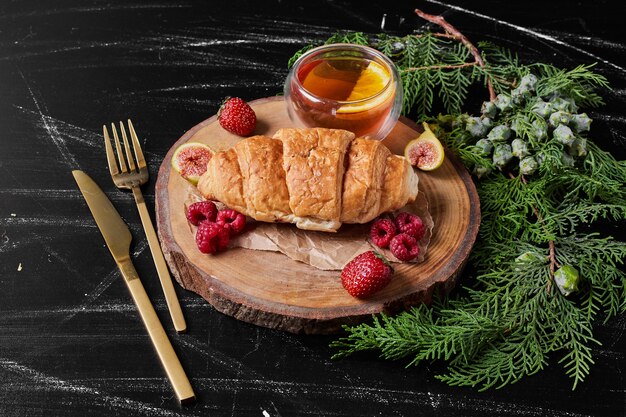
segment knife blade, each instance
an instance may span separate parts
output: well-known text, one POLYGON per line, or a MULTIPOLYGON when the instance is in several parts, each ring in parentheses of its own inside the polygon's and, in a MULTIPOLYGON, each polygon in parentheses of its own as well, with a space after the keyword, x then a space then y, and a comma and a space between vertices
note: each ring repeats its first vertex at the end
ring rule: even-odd
POLYGON ((104 239, 110 252, 122 274, 162 364, 173 388, 180 402, 184 404, 195 400, 195 395, 188 379, 165 331, 152 305, 130 258, 130 245, 132 237, 129 229, 111 202, 101 189, 88 175, 81 171, 75 169, 72 173, 104 239))
POLYGON ((99 187, 88 175, 83 172, 75 169, 72 173, 102 234, 104 238, 108 248, 116 262, 120 261, 129 256, 130 245, 132 237, 129 229, 109 199, 99 187))

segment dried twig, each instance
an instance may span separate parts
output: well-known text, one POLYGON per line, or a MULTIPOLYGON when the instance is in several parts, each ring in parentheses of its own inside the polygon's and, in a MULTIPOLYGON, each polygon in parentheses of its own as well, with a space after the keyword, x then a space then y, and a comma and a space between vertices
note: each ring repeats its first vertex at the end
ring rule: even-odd
MULTIPOLYGON (((480 53, 473 43, 457 29, 449 23, 441 16, 432 15, 424 12, 419 9, 415 9, 415 13, 422 18, 443 28, 450 36, 452 38, 460 42, 468 48, 473 56, 477 65, 481 67, 485 67, 485 64, 480 53)), ((494 101, 496 97, 495 90, 489 77, 487 77, 487 85, 491 101, 494 101)))
POLYGON ((476 62, 469 62, 467 63, 455 65, 436 65, 430 66, 412 67, 400 70, 402 71, 400 72, 410 72, 423 70, 440 69, 451 69, 460 68, 478 65, 478 63, 476 62))
MULTIPOLYGON (((550 292, 556 268, 560 267, 560 266, 556 258, 556 250, 555 245, 553 239, 548 241, 549 252, 549 256, 550 264, 549 266, 551 279, 548 283, 547 287, 547 291, 550 292)), ((536 207, 532 207, 535 215, 541 225, 545 231, 545 226, 543 222, 543 218, 536 207)), ((524 185, 527 185, 527 181, 524 175, 519 175, 524 185)), ((515 179, 516 177, 512 173, 508 173, 510 178, 515 179)))

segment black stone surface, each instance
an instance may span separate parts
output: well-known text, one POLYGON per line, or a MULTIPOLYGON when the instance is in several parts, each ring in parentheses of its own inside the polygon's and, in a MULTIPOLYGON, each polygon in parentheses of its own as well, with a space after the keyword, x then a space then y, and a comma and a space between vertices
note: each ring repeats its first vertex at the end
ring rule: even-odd
MULTIPOLYGON (((442 364, 405 368, 407 361, 385 362, 372 355, 361 355, 338 361, 331 361, 330 337, 299 336, 252 326, 222 315, 193 293, 177 288, 189 325, 189 334, 178 335, 173 331, 132 196, 116 190, 108 174, 101 141, 101 124, 132 117, 144 147, 152 178, 143 191, 153 211, 156 172, 169 147, 189 128, 216 112, 221 99, 228 95, 254 99, 281 92, 287 60, 300 46, 325 39, 338 29, 379 33, 384 16, 385 30, 406 34, 425 24, 411 14, 414 7, 442 14, 474 41, 489 40, 517 51, 522 60, 551 62, 566 67, 598 61, 597 71, 609 78, 614 89, 605 95, 607 106, 593 113, 592 135, 605 148, 626 160, 626 46, 623 2, 471 1, 270 1, 174 2, 68 1, 7 1, 0 3, 0 416, 484 416, 625 416, 625 315, 596 327, 595 336, 603 343, 592 351, 596 363, 586 381, 573 391, 555 356, 545 371, 502 389, 479 392, 473 389, 448 387, 434 379, 442 364), (83 169, 99 183, 130 226, 134 238, 132 258, 199 396, 196 405, 178 406, 127 291, 71 175, 71 169, 83 169)), ((623 240, 626 229, 623 223, 606 225, 609 232, 623 240)))

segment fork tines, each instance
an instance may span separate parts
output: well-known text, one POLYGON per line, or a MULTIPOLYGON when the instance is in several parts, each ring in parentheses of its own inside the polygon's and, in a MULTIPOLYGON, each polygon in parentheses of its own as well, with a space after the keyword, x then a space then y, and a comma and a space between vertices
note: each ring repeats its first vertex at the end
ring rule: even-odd
POLYGON ((123 152, 115 124, 111 122, 111 129, 113 134, 117 156, 117 161, 116 163, 115 153, 112 147, 110 137, 106 125, 103 125, 103 133, 105 140, 105 145, 108 164, 111 175, 115 176, 121 173, 133 172, 134 170, 140 171, 146 168, 146 163, 136 132, 130 119, 128 119, 128 127, 133 146, 134 154, 134 159, 131 152, 125 126, 121 121, 119 123, 125 152, 123 152), (124 159, 124 153, 127 156, 124 159))

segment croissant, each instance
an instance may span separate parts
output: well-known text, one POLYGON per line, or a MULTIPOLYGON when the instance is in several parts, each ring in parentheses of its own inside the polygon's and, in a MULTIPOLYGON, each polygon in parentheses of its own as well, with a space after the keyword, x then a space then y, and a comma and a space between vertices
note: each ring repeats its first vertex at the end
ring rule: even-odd
POLYGON ((344 223, 367 223, 382 213, 396 210, 415 200, 418 190, 418 178, 412 167, 404 157, 394 155, 379 141, 356 137, 353 133, 344 130, 316 128, 306 129, 285 128, 280 130, 271 138, 264 136, 255 136, 241 140, 233 148, 215 153, 207 165, 207 170, 198 181, 198 189, 205 198, 220 201, 229 207, 259 221, 295 223, 299 229, 334 232, 344 223))

